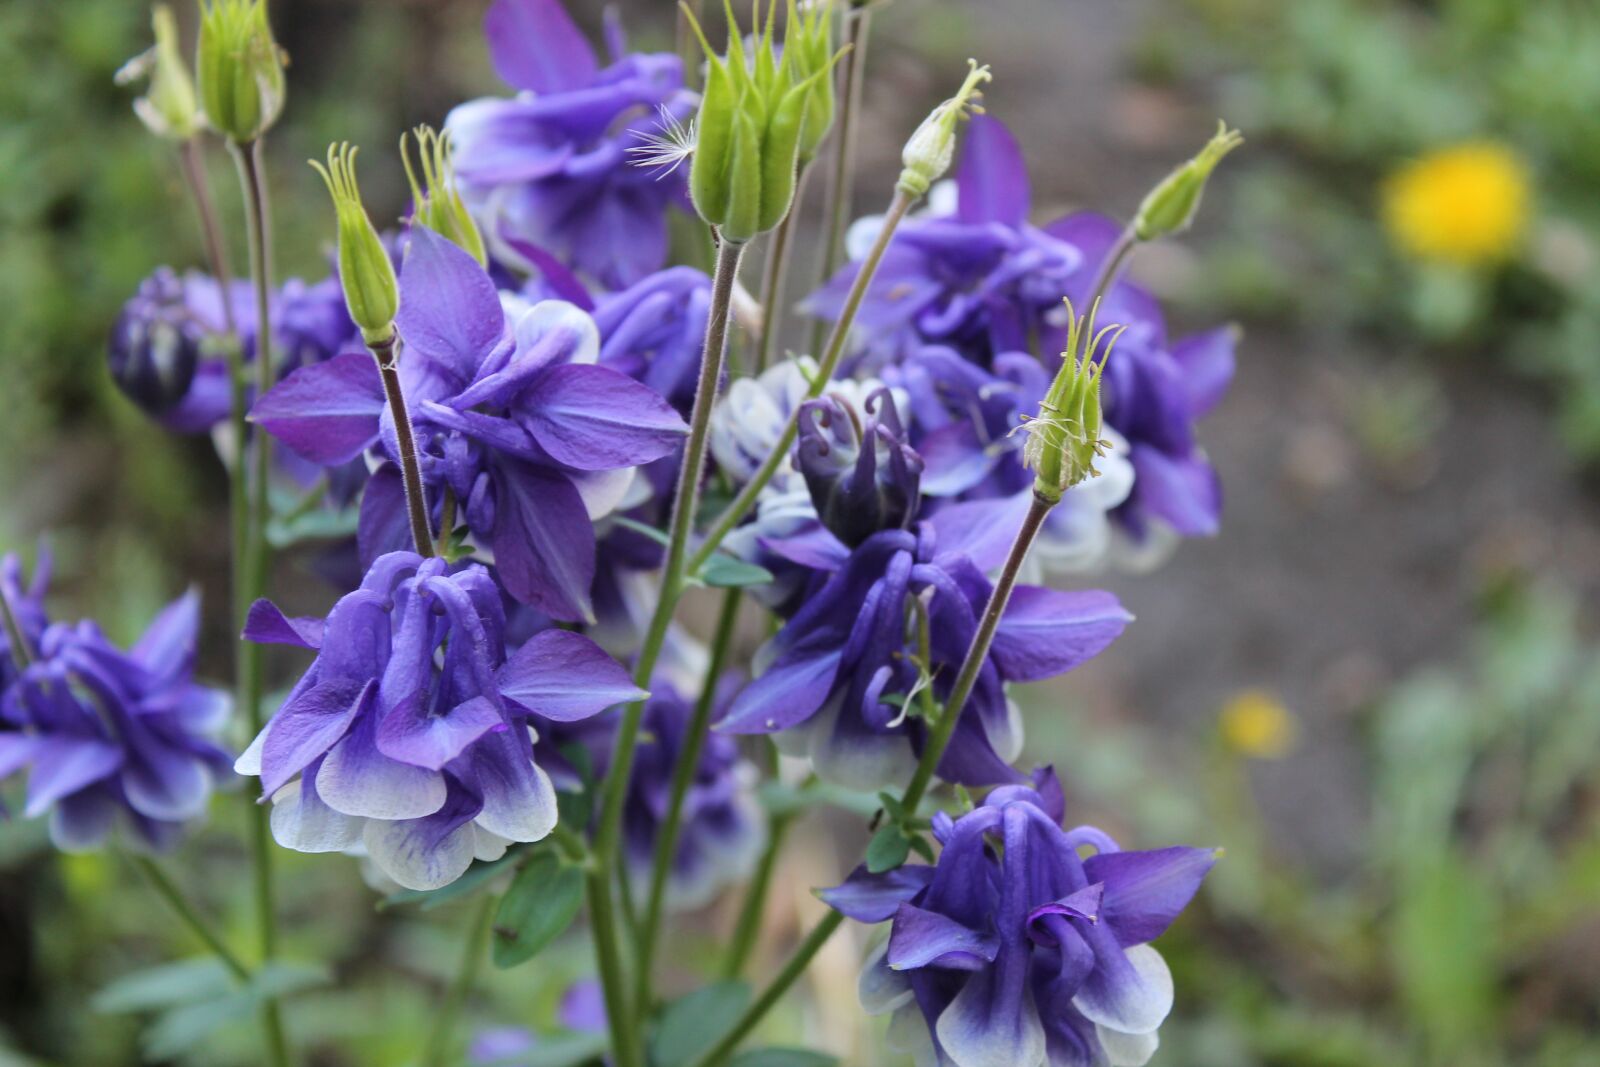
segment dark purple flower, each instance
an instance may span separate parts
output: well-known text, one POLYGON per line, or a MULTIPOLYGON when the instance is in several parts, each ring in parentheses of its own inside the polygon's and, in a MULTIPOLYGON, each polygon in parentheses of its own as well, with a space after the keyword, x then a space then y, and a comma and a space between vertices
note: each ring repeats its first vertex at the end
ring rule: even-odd
MULTIPOLYGON (((691 910, 709 902, 720 889, 747 876, 761 848, 766 828, 754 792, 754 768, 740 759, 735 738, 714 733, 707 737, 691 785, 685 797, 678 843, 666 889, 668 907, 691 910)), ((648 886, 657 838, 668 809, 676 761, 686 739, 694 708, 669 682, 658 680, 646 705, 637 753, 624 812, 623 849, 631 875, 628 883, 639 893, 648 886)), ((584 747, 596 778, 603 779, 607 773, 620 714, 614 713, 579 723, 557 725, 543 732, 541 741, 559 752, 574 744, 584 747)), ((556 775, 558 784, 577 788, 574 770, 556 775)))
MULTIPOLYGON (((591 621, 595 564, 594 518, 607 514, 625 498, 634 468, 674 451, 688 427, 656 393, 613 369, 597 366, 598 338, 592 318, 572 304, 550 300, 528 307, 509 324, 492 280, 469 254, 427 229, 414 228, 400 274, 400 304, 396 324, 402 343, 401 378, 418 439, 423 476, 435 525, 452 498, 478 546, 492 553, 500 580, 516 599, 562 621, 591 621)), ((296 371, 257 403, 250 416, 303 458, 330 466, 346 463, 377 444, 389 461, 373 474, 363 497, 358 538, 364 562, 409 544, 394 435, 378 372, 369 354, 352 352, 296 371)))
POLYGON ((240 773, 261 776, 263 795, 273 798, 272 830, 280 844, 304 852, 340 851, 362 845, 383 873, 406 888, 431 889, 452 882, 477 858, 497 858, 510 842, 539 841, 552 830, 558 813, 550 779, 534 760, 532 724, 588 718, 616 703, 642 696, 622 667, 582 635, 554 629, 538 634, 507 657, 501 592, 485 568, 470 564, 453 572, 444 561, 399 551, 378 558, 359 589, 340 598, 326 619, 290 619, 265 600, 252 607, 245 638, 314 649, 318 657, 234 768, 240 773))
POLYGON ((512 99, 485 98, 457 106, 447 118, 459 183, 495 257, 514 264, 527 261, 517 243, 545 248, 606 288, 623 289, 663 266, 668 248, 666 209, 684 198, 684 177, 633 165, 628 154, 657 130, 663 114, 685 122, 694 109, 695 95, 683 89, 681 62, 672 54, 628 54, 614 22, 607 27, 612 64, 602 68, 592 48, 556 0, 494 0, 484 19, 494 69, 519 93, 512 99))
POLYGON ((51 839, 66 852, 97 848, 120 822, 136 847, 163 849, 175 844, 186 823, 204 814, 217 775, 227 776, 231 758, 212 741, 227 721, 231 705, 225 693, 192 682, 199 611, 199 597, 191 591, 163 610, 131 650, 115 647, 93 622, 40 626, 43 611, 35 598, 16 599, 14 560, 0 566, 0 579, 32 646, 33 663, 11 677, 0 698, 0 778, 27 765, 26 817, 50 814, 51 839))
POLYGON ((880 530, 909 528, 917 513, 923 460, 908 444, 890 389, 881 387, 866 397, 859 412, 849 402, 828 395, 802 403, 793 462, 803 477, 821 523, 845 545, 855 547, 880 530))
POLYGON ((113 379, 126 395, 148 414, 159 418, 167 415, 182 402, 193 384, 208 331, 194 316, 184 298, 184 282, 168 268, 162 268, 141 283, 134 297, 127 302, 112 329, 109 347, 109 368, 113 379))
POLYGON ((1190 901, 1218 855, 1214 849, 1175 848, 1122 852, 1108 835, 1090 826, 1063 831, 1061 794, 1052 774, 1035 774, 1034 789, 1019 785, 996 788, 979 808, 955 820, 936 816, 934 830, 943 848, 936 867, 910 866, 876 876, 859 867, 844 884, 821 895, 840 912, 865 922, 893 921, 889 938, 869 959, 860 981, 861 1002, 870 1013, 895 1012, 889 1033, 906 1049, 954 1067, 1143 1067, 1158 1046, 1157 1030, 1172 1008, 1173 984, 1166 963, 1148 943, 1165 931, 1190 901), (1079 849, 1088 846, 1095 854, 1082 860, 1079 849))
POLYGON ((682 414, 687 415, 692 406, 709 312, 711 280, 700 270, 679 266, 657 272, 622 291, 600 298, 593 313, 601 338, 600 364, 616 369, 646 384, 667 399, 682 414))
MULTIPOLYGON (((987 501, 948 507, 913 530, 883 530, 851 551, 825 533, 772 544, 771 548, 818 572, 800 608, 757 659, 764 669, 739 695, 719 728, 732 733, 772 733, 782 750, 810 757, 819 776, 857 788, 875 788, 909 777, 925 734, 917 693, 928 685, 937 699, 947 697, 992 588, 983 571, 999 563, 1016 527, 997 523, 987 501), (917 611, 927 611, 931 641, 925 658, 920 647, 917 611)), ((1016 780, 1009 763, 1021 752, 1020 718, 1005 694, 1005 684, 1053 677, 1093 658, 1121 633, 1130 617, 1112 595, 1097 591, 1066 592, 1021 585, 1014 592, 989 655, 938 770, 945 780, 977 785, 1016 780)))

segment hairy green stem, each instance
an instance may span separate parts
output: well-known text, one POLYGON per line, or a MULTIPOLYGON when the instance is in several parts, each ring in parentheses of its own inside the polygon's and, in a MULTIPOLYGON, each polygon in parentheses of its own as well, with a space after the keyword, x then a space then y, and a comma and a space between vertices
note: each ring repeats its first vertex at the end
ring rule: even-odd
POLYGON ((666 886, 676 852, 686 798, 697 774, 715 700, 717 683, 726 665, 736 627, 742 596, 741 589, 731 588, 725 592, 712 643, 704 681, 680 750, 676 755, 667 812, 657 834, 646 906, 639 933, 635 980, 634 1003, 642 1008, 649 1006, 652 969, 666 886))
POLYGON ((793 202, 789 211, 772 235, 764 268, 761 299, 762 313, 762 327, 752 373, 759 374, 767 368, 773 356, 777 338, 780 334, 785 304, 784 296, 791 250, 790 239, 802 205, 811 169, 809 165, 801 165, 797 173, 793 202))
POLYGON ((434 543, 411 418, 401 385, 396 356, 398 337, 392 332, 385 341, 367 342, 367 346, 378 367, 386 399, 394 425, 410 528, 415 551, 425 558, 434 556, 434 543))
POLYGON ((456 1024, 462 1008, 476 981, 487 951, 491 927, 499 898, 492 894, 485 894, 479 904, 470 927, 459 966, 436 1016, 428 1038, 422 1062, 425 1067, 447 1067, 457 1061, 453 1054, 456 1024))
POLYGON ((1089 307, 1081 310, 1083 314, 1089 314, 1106 294, 1137 245, 1138 241, 1133 224, 1129 223, 1119 235, 1103 262, 1092 286, 1089 307))
POLYGON ((773 815, 769 822, 768 841, 749 882, 731 940, 722 964, 722 976, 726 979, 737 979, 743 973, 758 936, 773 873, 789 828, 796 818, 795 813, 786 812, 773 815))
MULTIPOLYGON (((812 398, 822 395, 835 372, 860 306, 899 224, 914 202, 910 195, 897 188, 878 235, 853 283, 807 395, 812 398)), ((725 538, 754 506, 761 492, 785 461, 798 432, 801 409, 797 406, 786 423, 777 443, 754 475, 717 519, 690 561, 691 573, 703 566, 725 538)))
MULTIPOLYGON (((853 198, 858 120, 862 110, 862 99, 872 15, 869 5, 851 3, 843 15, 849 54, 844 63, 843 83, 833 162, 826 191, 824 213, 824 249, 821 257, 816 288, 821 288, 839 267, 853 198)), ((809 349, 813 353, 821 346, 824 336, 824 323, 819 319, 813 325, 809 349)))
POLYGON ((242 982, 250 980, 251 971, 204 920, 178 887, 156 863, 146 856, 133 854, 128 857, 153 888, 163 899, 186 928, 197 937, 228 970, 233 976, 242 982))

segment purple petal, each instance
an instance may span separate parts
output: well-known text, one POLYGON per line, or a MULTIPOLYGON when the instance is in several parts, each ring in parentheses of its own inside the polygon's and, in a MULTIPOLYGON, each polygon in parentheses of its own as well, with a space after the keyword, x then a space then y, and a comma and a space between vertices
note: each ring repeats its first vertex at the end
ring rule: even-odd
POLYGON ((512 87, 544 93, 583 88, 593 83, 598 70, 596 58, 589 44, 557 0, 495 0, 484 16, 484 29, 488 42, 491 60, 498 75, 512 87))
POLYGON ((1004 561, 1030 504, 1032 490, 1026 490, 1011 497, 964 501, 940 507, 929 520, 938 537, 937 547, 940 554, 951 553, 967 556, 981 571, 987 572, 998 568, 1004 561))
POLYGON ((481 797, 482 807, 476 818, 479 826, 512 841, 528 842, 542 839, 553 829, 558 817, 557 802, 553 785, 548 775, 534 764, 526 730, 519 737, 509 731, 489 736, 473 748, 467 756, 470 779, 481 797))
POLYGON ((1214 536, 1219 529, 1221 505, 1221 486, 1213 468, 1198 452, 1186 458, 1176 459, 1150 447, 1136 446, 1131 452, 1136 478, 1131 501, 1170 524, 1179 534, 1192 537, 1214 536))
POLYGON ((116 772, 123 764, 123 754, 120 748, 110 742, 86 738, 45 737, 37 739, 31 754, 32 765, 26 793, 25 816, 31 818, 41 815, 57 802, 116 772))
POLYGON ((1217 850, 1182 847, 1172 847, 1158 850, 1117 852, 1097 854, 1085 861, 1085 874, 1092 882, 1105 883, 1105 900, 1102 917, 1124 947, 1151 941, 1162 934, 1194 897, 1202 881, 1217 860, 1217 850))
POLYGON ((370 354, 350 351, 325 362, 305 365, 295 370, 254 404, 249 417, 298 455, 322 466, 336 466, 354 459, 377 439, 385 401, 380 375, 370 354))
POLYGON ((425 227, 413 227, 399 279, 400 301, 395 323, 406 346, 448 370, 463 384, 472 380, 485 357, 502 339, 506 325, 495 285, 471 255, 425 227))
POLYGON ((793 727, 813 716, 826 700, 839 668, 842 652, 835 649, 818 654, 807 652, 789 654, 781 658, 740 693, 717 729, 731 733, 770 733, 793 727))
POLYGON ((830 906, 848 917, 864 923, 877 923, 889 920, 899 908, 925 889, 934 876, 934 867, 921 865, 906 865, 874 875, 863 865, 857 867, 840 886, 817 891, 817 896, 830 906))
POLYGON ((1110 930, 1104 925, 1078 925, 1079 931, 1094 951, 1097 962, 1073 998, 1072 1004, 1090 1020, 1116 1031, 1129 1034, 1150 1033, 1157 1029, 1171 1010, 1174 990, 1171 974, 1160 954, 1148 945, 1137 945, 1125 950, 1118 945, 1110 930))
POLYGON ((416 694, 396 707, 384 717, 377 730, 376 747, 383 755, 403 763, 435 771, 439 770, 485 734, 506 725, 492 702, 481 696, 465 701, 443 715, 432 714, 420 694, 416 694))
POLYGON ((975 425, 969 420, 964 419, 948 423, 923 436, 917 445, 917 451, 925 463, 921 481, 921 490, 931 496, 955 496, 983 482, 993 471, 999 457, 980 440, 975 425))
POLYGON ((287 617, 271 600, 259 599, 250 607, 242 636, 244 640, 265 644, 288 644, 310 649, 321 648, 325 624, 323 619, 304 617, 287 617))
POLYGON ((552 294, 588 312, 595 311, 595 300, 580 280, 554 255, 538 245, 503 233, 502 238, 508 247, 532 265, 552 294))
POLYGON ((957 217, 963 223, 999 222, 1011 226, 1020 226, 1026 221, 1031 197, 1024 157, 1014 137, 1002 122, 990 116, 980 115, 973 117, 963 138, 964 145, 962 159, 956 174, 959 195, 957 217))
POLYGON ((402 476, 398 468, 391 464, 385 464, 370 476, 361 501, 357 533, 358 552, 363 565, 369 565, 384 554, 413 548, 402 476))
POLYGON ((436 771, 401 762, 384 755, 377 746, 377 722, 375 713, 361 717, 344 737, 329 751, 316 772, 316 790, 331 809, 344 814, 378 820, 402 820, 423 818, 439 810, 447 800, 447 786, 444 776, 436 771))
POLYGON ((515 599, 561 621, 592 621, 591 591, 595 570, 595 540, 593 527, 580 494, 565 477, 530 464, 502 460, 498 465, 496 517, 492 540, 497 567, 507 590, 515 599))
POLYGON ((951 1062, 967 1067, 1015 1067, 1022 1064, 1043 1064, 1046 1042, 1039 1012, 1025 978, 1028 955, 1023 949, 1009 947, 1001 952, 1001 961, 973 974, 938 1018, 934 1030, 938 1043, 951 1062))
POLYGON ((261 775, 263 794, 269 797, 312 762, 322 756, 345 735, 357 714, 370 703, 376 689, 376 681, 361 685, 345 680, 311 685, 295 692, 266 727, 261 755, 261 775))
POLYGON ((944 915, 921 909, 907 903, 897 908, 888 945, 887 960, 892 968, 900 970, 930 967, 977 972, 993 962, 999 950, 999 938, 993 934, 979 933, 944 915))
POLYGON ((500 693, 532 713, 553 721, 570 722, 589 718, 617 704, 645 698, 648 694, 633 684, 627 671, 588 637, 554 628, 536 635, 520 647, 499 670, 497 677, 500 693))
POLYGON ((1007 681, 1018 682, 1042 680, 1068 671, 1099 654, 1121 634, 1132 617, 1112 594, 1101 591, 1063 591, 1031 586, 1019 586, 1014 591, 998 629, 991 654, 1007 681))
POLYGON ((1235 348, 1238 338, 1238 330, 1230 325, 1185 337, 1174 344, 1172 356, 1184 370, 1184 384, 1191 416, 1198 418, 1211 410, 1221 400, 1232 380, 1235 370, 1235 348))
POLYGON ((530 386, 532 405, 522 422, 537 441, 556 461, 581 470, 606 470, 647 463, 673 451, 689 429, 674 409, 653 390, 610 368, 581 364, 552 367, 530 386))
POLYGON ((1027 918, 1031 936, 1037 941, 1041 940, 1032 929, 1036 922, 1046 916, 1059 916, 1093 923, 1100 921, 1105 891, 1103 883, 1096 882, 1055 901, 1037 906, 1030 911, 1027 918))
POLYGON ((196 646, 200 602, 199 593, 192 589, 166 607, 155 617, 130 653, 157 678, 172 679, 192 669, 196 646))

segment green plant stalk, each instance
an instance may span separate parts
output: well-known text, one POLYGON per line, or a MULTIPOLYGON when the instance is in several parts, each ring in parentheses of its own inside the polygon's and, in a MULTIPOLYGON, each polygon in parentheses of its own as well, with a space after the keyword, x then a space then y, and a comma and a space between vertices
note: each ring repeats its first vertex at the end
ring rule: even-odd
MULTIPOLYGON (((263 395, 273 383, 272 335, 270 311, 271 264, 267 198, 261 171, 260 141, 229 145, 238 173, 245 207, 251 276, 257 311, 256 349, 257 395, 263 395)), ((271 449, 270 436, 263 432, 255 434, 253 475, 250 479, 248 519, 242 560, 234 562, 240 621, 250 605, 265 592, 267 563, 266 526, 268 520, 271 449)), ((276 952, 276 923, 268 808, 254 803, 250 816, 259 956, 262 962, 270 961, 276 952)), ((263 647, 240 639, 238 646, 238 700, 255 737, 263 726, 263 647)), ((238 433, 234 479, 245 479, 244 427, 247 396, 241 346, 232 366, 233 421, 238 433)), ((280 1067, 289 1063, 288 1049, 277 998, 268 998, 263 1005, 263 1022, 269 1048, 269 1062, 280 1067)))
POLYGON ((741 976, 756 943, 771 881, 784 840, 796 817, 795 813, 786 812, 772 816, 769 822, 769 839, 748 885, 735 928, 722 964, 722 977, 731 980, 741 976))
POLYGON ((1083 310, 1083 314, 1091 314, 1106 294, 1139 242, 1131 222, 1122 231, 1103 262, 1092 287, 1089 307, 1083 310))
MULTIPOLYGON (((912 196, 897 188, 880 231, 853 284, 807 395, 814 399, 822 394, 836 369, 860 306, 898 226, 914 202, 912 196)), ((717 519, 690 561, 689 568, 692 573, 705 565, 726 537, 755 505, 760 493, 787 458, 798 432, 801 408, 797 407, 786 423, 778 441, 756 473, 717 519)))
MULTIPOLYGON (((850 53, 844 65, 842 97, 833 162, 825 197, 825 242, 816 287, 821 288, 839 267, 853 196, 858 119, 861 113, 866 62, 872 15, 870 5, 855 6, 852 2, 844 11, 845 35, 850 53)), ((819 320, 813 325, 809 348, 813 353, 822 346, 824 335, 824 324, 819 320)))
POLYGON ((696 703, 682 747, 676 757, 667 812, 657 835, 648 894, 638 937, 635 974, 634 1003, 643 1009, 649 1006, 653 959, 658 938, 665 890, 680 834, 685 800, 697 774, 716 695, 716 684, 725 667, 737 623, 743 593, 739 588, 730 588, 725 592, 714 635, 702 690, 696 703))
MULTIPOLYGON (((710 418, 723 368, 732 295, 744 249, 741 243, 722 242, 718 247, 707 330, 694 404, 669 525, 669 542, 658 601, 635 667, 634 682, 647 689, 688 574, 688 547, 699 502, 700 479, 708 447, 710 418)), ((627 705, 620 725, 604 790, 600 821, 594 843, 595 867, 587 882, 598 968, 605 995, 613 1047, 618 1067, 644 1067, 617 938, 612 883, 618 859, 623 808, 635 755, 644 701, 627 705)))
POLYGON ((781 328, 785 303, 784 295, 791 252, 790 240, 805 194, 811 169, 809 165, 803 163, 797 173, 793 203, 789 212, 773 233, 764 270, 761 301, 762 311, 762 328, 752 372, 759 374, 769 366, 781 328))
POLYGON ((128 857, 157 893, 168 905, 184 926, 199 939, 234 976, 243 983, 251 978, 250 970, 203 919, 177 886, 154 861, 144 856, 132 854, 128 857))
POLYGON ((499 898, 492 894, 484 894, 475 913, 457 972, 449 986, 429 1034, 422 1062, 425 1067, 448 1067, 457 1061, 452 1055, 456 1023, 467 998, 475 984, 487 951, 490 933, 499 898))

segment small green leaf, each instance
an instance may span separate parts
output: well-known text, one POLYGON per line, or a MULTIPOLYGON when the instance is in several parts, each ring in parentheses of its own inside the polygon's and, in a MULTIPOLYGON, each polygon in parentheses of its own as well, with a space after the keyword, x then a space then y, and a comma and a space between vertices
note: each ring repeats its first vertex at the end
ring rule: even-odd
POLYGON ((116 979, 93 996, 89 1004, 94 1011, 111 1014, 145 1011, 215 998, 219 992, 236 987, 236 981, 224 965, 214 958, 207 956, 183 960, 136 971, 116 979))
POLYGON ((503 969, 513 967, 534 957, 569 926, 576 916, 583 899, 583 875, 577 868, 565 865, 551 851, 539 851, 518 874, 500 903, 495 918, 492 956, 495 966, 503 969))
POLYGON ((296 993, 330 984, 333 976, 323 965, 295 962, 273 961, 258 966, 243 990, 247 995, 257 1000, 285 997, 296 993))
POLYGON ((241 991, 234 991, 223 996, 197 1003, 181 1005, 164 1013, 144 1033, 141 1041, 147 1061, 164 1061, 175 1058, 200 1046, 213 1034, 228 1024, 252 1019, 257 1007, 257 998, 241 991))
POLYGON ((353 508, 338 510, 327 508, 316 509, 271 519, 267 524, 266 537, 272 547, 280 549, 292 547, 302 542, 331 540, 354 536, 357 527, 358 511, 353 508))
POLYGON ((614 516, 613 521, 624 528, 640 534, 659 544, 666 546, 670 544, 670 536, 664 532, 639 521, 623 516, 614 516))
POLYGON ((839 1060, 835 1057, 813 1049, 799 1048, 775 1048, 750 1049, 734 1057, 729 1063, 729 1067, 833 1067, 839 1060))
POLYGON ((761 566, 743 561, 722 553, 716 553, 710 557, 696 575, 697 579, 708 586, 720 588, 747 587, 772 583, 775 575, 761 566))
POLYGON ((869 843, 866 853, 866 864, 869 872, 876 874, 897 868, 903 864, 908 857, 911 845, 910 840, 897 824, 889 823, 879 828, 869 843))
POLYGON ((658 1067, 680 1067, 693 1061, 736 1022, 749 1002, 751 991, 746 983, 738 981, 722 981, 705 986, 670 1004, 663 1013, 651 1045, 651 1060, 658 1067))
POLYGON ((909 838, 910 849, 916 852, 918 856, 931 864, 936 860, 931 844, 920 834, 912 834, 909 838))

